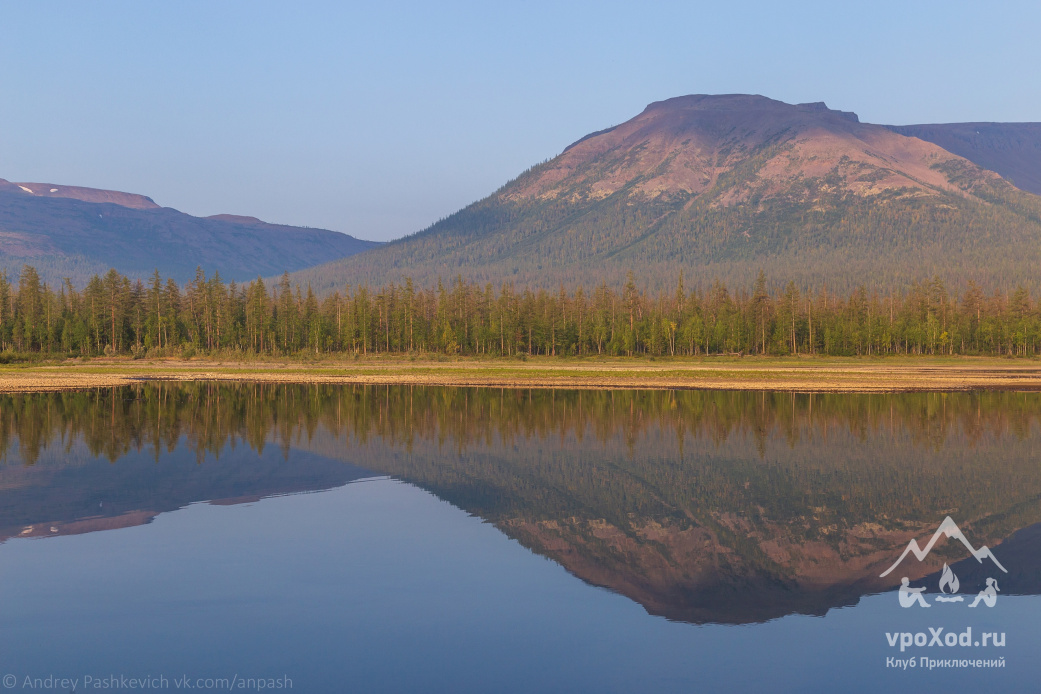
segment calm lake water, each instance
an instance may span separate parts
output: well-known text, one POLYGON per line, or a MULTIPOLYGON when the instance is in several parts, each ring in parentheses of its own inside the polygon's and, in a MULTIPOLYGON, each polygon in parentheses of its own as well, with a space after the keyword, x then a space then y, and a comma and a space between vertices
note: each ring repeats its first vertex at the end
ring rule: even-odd
POLYGON ((1041 393, 846 395, 679 391, 578 391, 151 383, 89 392, 0 396, 0 682, 8 691, 87 691, 97 687, 217 690, 280 686, 304 692, 730 692, 1035 691, 1041 681, 1041 393), (928 608, 910 592, 896 592, 905 576, 928 608))

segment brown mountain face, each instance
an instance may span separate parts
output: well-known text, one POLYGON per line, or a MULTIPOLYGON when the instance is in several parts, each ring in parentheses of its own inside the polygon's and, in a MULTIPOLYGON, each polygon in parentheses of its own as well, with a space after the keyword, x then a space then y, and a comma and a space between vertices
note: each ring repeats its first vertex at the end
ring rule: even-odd
POLYGON ((1001 123, 982 122, 978 123, 963 123, 893 126, 887 126, 891 131, 933 143, 982 167, 998 173, 1021 190, 1041 195, 1041 123, 1001 123))
POLYGON ((1000 178, 931 143, 898 135, 882 126, 859 123, 855 114, 828 109, 823 103, 790 105, 760 96, 736 95, 711 96, 693 95, 653 103, 631 121, 581 139, 531 176, 523 177, 499 193, 502 200, 553 199, 602 199, 621 192, 632 198, 678 197, 685 200, 708 194, 712 205, 732 206, 782 197, 794 202, 814 202, 821 191, 847 193, 867 198, 888 191, 910 196, 944 193, 966 194, 982 181, 996 181, 1000 178), (944 171, 956 167, 971 175, 956 185, 944 171), (727 175, 739 173, 742 168, 753 169, 738 181, 727 181, 727 175))
POLYGON ((117 191, 44 183, 35 183, 29 182, 13 183, 0 179, 0 185, 6 190, 13 192, 18 192, 39 197, 66 198, 95 203, 111 203, 134 209, 157 209, 161 207, 149 197, 142 195, 117 191))
POLYGON ((629 270, 652 289, 672 289, 682 271, 687 280, 707 288, 714 280, 751 285, 761 269, 775 286, 793 280, 804 288, 853 289, 859 285, 899 289, 936 276, 955 286, 971 279, 990 289, 1013 289, 1017 284, 1041 289, 1035 268, 1041 263, 1041 199, 1013 187, 998 174, 924 139, 905 135, 884 126, 861 123, 855 114, 829 109, 822 103, 790 105, 758 95, 691 95, 653 103, 631 121, 583 137, 554 158, 527 171, 495 193, 416 234, 357 257, 298 272, 297 280, 323 290, 412 279, 424 285, 460 276, 481 283, 511 281, 520 286, 594 285, 604 282, 621 286, 629 270))

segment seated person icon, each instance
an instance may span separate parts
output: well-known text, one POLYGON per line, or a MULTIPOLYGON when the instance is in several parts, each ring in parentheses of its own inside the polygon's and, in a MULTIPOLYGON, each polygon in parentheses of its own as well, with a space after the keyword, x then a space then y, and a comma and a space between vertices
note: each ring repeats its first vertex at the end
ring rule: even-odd
POLYGON ((911 607, 917 602, 923 607, 932 607, 925 599, 922 594, 926 591, 926 587, 912 588, 909 585, 909 578, 904 576, 901 580, 901 586, 899 590, 899 602, 902 607, 907 608, 911 607))
POLYGON ((992 578, 986 578, 987 588, 979 592, 974 600, 968 607, 976 607, 982 599, 987 607, 994 607, 996 603, 997 594, 1000 590, 997 585, 996 579, 992 578))

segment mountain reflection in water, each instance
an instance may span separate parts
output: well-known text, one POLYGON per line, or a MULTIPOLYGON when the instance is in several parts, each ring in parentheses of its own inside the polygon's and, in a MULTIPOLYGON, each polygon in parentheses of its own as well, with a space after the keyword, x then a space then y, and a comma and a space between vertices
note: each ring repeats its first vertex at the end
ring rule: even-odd
MULTIPOLYGON (((531 550, 555 560, 579 578, 628 596, 653 614, 694 623, 750 623, 794 613, 819 614, 900 584, 900 575, 878 578, 911 539, 928 537, 946 514, 1011 567, 1037 566, 1041 536, 1041 480, 1036 453, 1041 437, 1041 394, 1001 392, 867 395, 678 391, 585 391, 299 385, 149 383, 94 391, 0 396, 0 538, 60 535, 146 523, 156 515, 198 501, 234 503, 278 494, 332 488, 366 476, 389 475, 408 481, 489 522, 531 550)), ((962 559, 957 547, 940 544, 926 561, 905 563, 901 574, 918 580, 962 559)), ((1023 569, 1002 587, 1003 594, 1037 594, 1041 572, 1023 569)))

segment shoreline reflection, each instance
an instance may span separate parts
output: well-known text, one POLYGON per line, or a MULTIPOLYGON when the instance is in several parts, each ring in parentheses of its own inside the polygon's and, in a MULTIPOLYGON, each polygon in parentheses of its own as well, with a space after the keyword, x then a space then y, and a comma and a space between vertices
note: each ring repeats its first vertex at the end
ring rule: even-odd
MULTIPOLYGON (((1035 454, 1041 439, 1041 394, 1000 392, 867 395, 678 391, 577 391, 155 382, 93 391, 0 396, 0 538, 50 536, 136 525, 192 502, 235 503, 277 494, 328 489, 371 475, 389 475, 412 483, 497 526, 505 535, 560 564, 583 581, 624 594, 652 614, 692 623, 755 623, 794 613, 817 615, 899 585, 900 576, 878 577, 911 538, 927 536, 944 515, 957 515, 961 526, 1015 567, 1029 566, 1041 547, 1041 479, 1035 454)), ((962 558, 940 546, 927 561, 908 567, 907 575, 917 581, 962 558)), ((1012 570, 1019 577, 1002 594, 1038 594, 1041 572, 1012 570)))

